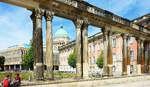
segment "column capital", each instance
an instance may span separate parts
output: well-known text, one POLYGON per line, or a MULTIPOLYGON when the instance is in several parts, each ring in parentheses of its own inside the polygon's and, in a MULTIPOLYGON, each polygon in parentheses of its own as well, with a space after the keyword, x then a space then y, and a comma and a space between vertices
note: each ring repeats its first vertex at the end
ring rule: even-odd
POLYGON ((78 19, 74 22, 76 26, 76 29, 81 29, 81 28, 83 24, 83 20, 82 19, 78 19))
POLYGON ((54 14, 54 12, 52 11, 45 11, 45 19, 48 21, 52 21, 54 14))
POLYGON ((108 32, 108 36, 112 36, 113 33, 110 29, 108 32))
POLYGON ((112 34, 111 26, 105 26, 102 30, 102 31, 104 35, 108 34, 112 34))
POLYGON ((89 18, 83 18, 83 21, 85 25, 89 25, 90 23, 88 19, 89 18))
POLYGON ((40 8, 35 8, 33 11, 33 17, 34 15, 36 19, 42 19, 42 17, 44 14, 44 10, 40 8))
POLYGON ((122 35, 121 33, 121 35, 123 39, 127 39, 128 38, 128 34, 123 33, 122 35))
POLYGON ((103 35, 107 35, 108 34, 108 30, 104 29, 102 29, 103 35))
POLYGON ((141 41, 142 40, 138 37, 135 37, 136 40, 139 44, 141 41))

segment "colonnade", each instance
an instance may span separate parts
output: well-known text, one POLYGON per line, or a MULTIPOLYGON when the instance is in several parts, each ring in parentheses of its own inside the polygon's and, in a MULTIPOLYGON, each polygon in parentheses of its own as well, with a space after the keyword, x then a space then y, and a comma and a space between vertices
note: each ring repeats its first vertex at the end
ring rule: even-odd
MULTIPOLYGON (((33 46, 35 62, 34 64, 34 68, 36 76, 35 79, 39 80, 44 79, 43 57, 43 49, 42 30, 42 17, 44 16, 46 20, 46 59, 47 71, 50 72, 49 78, 54 78, 53 73, 53 49, 52 26, 52 21, 53 17, 55 14, 54 12, 40 9, 34 9, 31 17, 33 22, 33 46)), ((88 26, 89 24, 88 19, 79 17, 76 18, 78 19, 73 20, 74 23, 76 27, 76 50, 75 48, 77 55, 77 62, 76 66, 77 76, 80 78, 88 78, 89 73, 88 56, 88 26)), ((112 76, 112 64, 113 66, 112 57, 112 36, 113 30, 111 26, 105 25, 107 26, 102 27, 103 36, 104 52, 104 72, 103 74, 108 76, 112 76)), ((139 38, 137 38, 137 56, 137 71, 140 75, 141 72, 144 72, 144 54, 145 48, 147 48, 148 62, 150 64, 150 41, 148 43, 148 40, 144 49, 144 41, 146 40, 139 38)), ((122 65, 122 73, 123 75, 127 75, 128 70, 127 68, 129 64, 130 66, 130 59, 128 55, 128 36, 126 33, 122 33, 121 35, 123 40, 122 51, 123 56, 122 65)), ((150 73, 150 69, 149 68, 149 70, 150 73)), ((150 68, 150 65, 149 66, 148 64, 149 67, 150 68)))

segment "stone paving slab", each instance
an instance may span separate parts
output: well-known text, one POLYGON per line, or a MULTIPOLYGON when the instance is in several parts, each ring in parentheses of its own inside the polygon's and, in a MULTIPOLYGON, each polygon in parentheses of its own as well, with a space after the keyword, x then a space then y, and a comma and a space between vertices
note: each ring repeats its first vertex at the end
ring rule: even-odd
MULTIPOLYGON (((143 75, 141 76, 135 76, 127 77, 107 78, 99 79, 101 78, 93 79, 84 79, 86 80, 80 79, 65 79, 53 81, 22 81, 21 87, 97 87, 101 86, 99 87, 103 86, 105 87, 106 84, 106 86, 107 87, 107 85, 120 84, 124 83, 128 83, 142 81, 150 80, 150 75, 143 75)), ((115 87, 121 87, 119 86, 112 86, 115 87)), ((1 84, 0 86, 1 87, 1 84)))
POLYGON ((73 80, 69 79, 71 80, 67 79, 69 80, 52 81, 45 82, 43 81, 24 83, 23 82, 22 87, 96 87, 108 85, 113 84, 119 84, 133 82, 141 81, 150 80, 150 75, 143 75, 143 76, 127 77, 117 78, 101 79, 97 79, 93 80, 89 79, 83 80, 73 80))

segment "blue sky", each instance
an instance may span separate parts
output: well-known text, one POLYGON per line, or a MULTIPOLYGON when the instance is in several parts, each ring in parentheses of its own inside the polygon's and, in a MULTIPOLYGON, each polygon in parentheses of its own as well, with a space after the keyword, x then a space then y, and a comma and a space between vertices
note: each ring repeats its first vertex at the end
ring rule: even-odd
MULTIPOLYGON (((29 43, 29 41, 32 37, 32 22, 30 18, 31 12, 27 10, 26 9, 11 5, 0 2, 0 50, 8 47, 12 45, 14 45, 22 43, 29 43)), ((84 0, 92 4, 101 8, 112 12, 118 15, 126 18, 131 20, 135 18, 139 17, 145 14, 150 13, 150 0, 84 0)), ((53 20, 53 32, 56 32, 57 28, 58 30, 60 26, 63 25, 68 33, 71 40, 75 39, 75 27, 72 21, 58 17, 54 17, 53 20)), ((88 28, 88 34, 91 35, 92 35, 100 31, 100 29, 96 27, 90 26, 88 28)), ((45 33, 46 35, 45 28, 45 20, 43 20, 43 40, 45 43, 45 33)))

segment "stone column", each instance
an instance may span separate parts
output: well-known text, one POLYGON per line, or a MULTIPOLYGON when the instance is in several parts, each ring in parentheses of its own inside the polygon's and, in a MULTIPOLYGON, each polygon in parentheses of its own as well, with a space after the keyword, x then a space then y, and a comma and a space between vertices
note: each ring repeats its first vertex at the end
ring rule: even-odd
POLYGON ((127 35, 126 34, 122 34, 123 41, 122 50, 122 57, 123 55, 122 62, 122 75, 127 75, 127 35))
POLYGON ((148 71, 150 74, 150 41, 148 41, 148 71))
POLYGON ((110 76, 112 76, 112 33, 110 29, 110 27, 106 27, 102 30, 103 32, 103 37, 104 51, 104 68, 103 75, 110 76))
POLYGON ((88 62, 88 26, 87 21, 85 24, 85 21, 82 29, 82 36, 83 44, 82 42, 83 46, 83 77, 84 79, 88 78, 89 67, 88 62))
POLYGON ((144 59, 145 61, 144 56, 145 58, 144 53, 144 40, 141 40, 141 72, 144 73, 144 66, 145 64, 144 59))
MULTIPOLYGON (((130 75, 131 73, 130 74, 131 70, 130 59, 131 59, 130 56, 130 48, 126 48, 128 49, 127 52, 127 56, 128 54, 127 59, 127 75, 130 75)), ((132 72, 133 74, 133 71, 132 72)))
MULTIPOLYGON (((35 47, 35 42, 34 44, 35 40, 34 42, 35 38, 34 40, 35 30, 36 22, 35 18, 36 19, 35 15, 35 11, 32 11, 32 15, 29 17, 32 19, 33 27, 32 40, 31 45, 33 46, 31 47, 35 47)), ((33 48, 33 58, 34 57, 35 57, 35 52, 33 48)), ((36 59, 37 58, 34 58, 34 62, 33 66, 35 67, 35 63, 36 59)), ((23 55, 23 51, 21 49, 21 51, 23 55)))
POLYGON ((46 62, 47 70, 48 78, 53 79, 54 78, 53 71, 53 42, 52 27, 52 21, 54 13, 51 11, 46 11, 45 17, 46 19, 46 62))
POLYGON ((34 27, 32 28, 34 28, 33 33, 33 45, 34 43, 33 47, 34 55, 33 55, 35 59, 35 67, 34 65, 35 79, 38 80, 43 80, 44 78, 44 73, 43 58, 43 47, 42 32, 42 18, 44 11, 43 10, 38 8, 39 9, 35 9, 33 12, 34 17, 33 18, 35 22, 35 26, 33 23, 34 27))
POLYGON ((148 41, 145 41, 144 45, 145 43, 144 48, 144 54, 145 54, 144 58, 145 60, 144 61, 145 63, 144 68, 145 66, 144 71, 146 73, 148 73, 148 67, 149 63, 148 54, 148 41))
POLYGON ((112 66, 113 62, 112 57, 112 31, 108 31, 108 49, 107 54, 108 52, 107 59, 108 65, 107 63, 108 69, 108 75, 110 76, 114 75, 112 73, 112 66))
POLYGON ((130 57, 130 53, 129 42, 128 44, 129 40, 129 37, 127 37, 127 75, 130 75, 131 70, 130 59, 131 59, 130 57))
POLYGON ((22 65, 19 65, 20 72, 22 69, 22 65))
POLYGON ((103 33, 103 38, 104 52, 104 57, 103 61, 104 59, 104 64, 103 75, 108 75, 107 70, 108 72, 107 67, 107 59, 108 51, 107 53, 108 45, 108 31, 104 29, 102 29, 103 33))
POLYGON ((136 71, 137 69, 137 74, 140 75, 141 75, 141 49, 140 45, 141 47, 140 43, 141 45, 141 40, 138 38, 136 38, 137 42, 137 67, 136 71))
POLYGON ((7 69, 6 65, 4 65, 4 71, 8 70, 7 69))
POLYGON ((16 70, 16 66, 18 65, 14 65, 14 72, 16 70))
POLYGON ((83 76, 83 69, 81 55, 81 29, 83 24, 83 20, 79 19, 77 19, 75 23, 76 27, 76 46, 75 51, 77 55, 77 60, 76 69, 77 77, 82 78, 83 76))
POLYGON ((11 65, 7 65, 9 66, 9 72, 11 69, 11 65))

